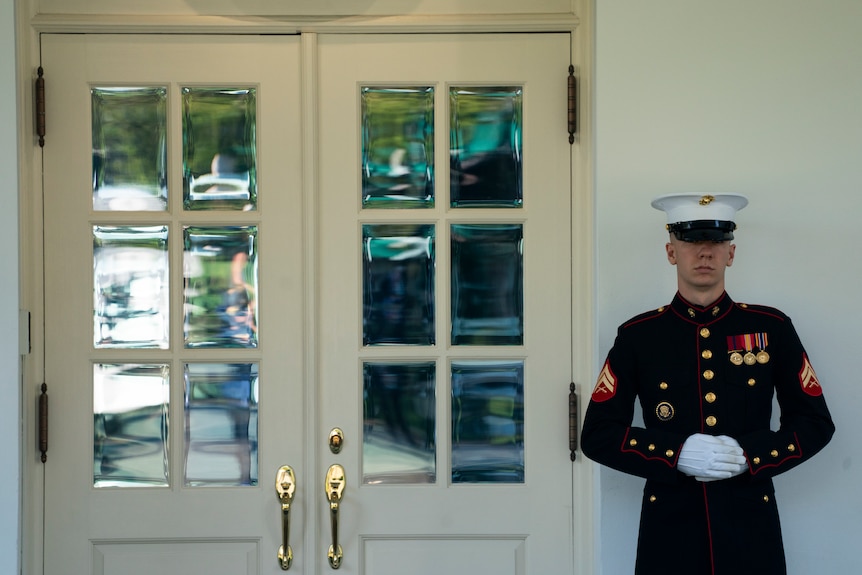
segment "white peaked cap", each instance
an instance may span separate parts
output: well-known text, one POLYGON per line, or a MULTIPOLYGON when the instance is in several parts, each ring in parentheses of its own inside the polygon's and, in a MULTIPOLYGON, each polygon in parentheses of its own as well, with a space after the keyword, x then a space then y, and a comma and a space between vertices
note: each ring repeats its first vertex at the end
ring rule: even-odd
POLYGON ((748 200, 745 196, 738 194, 718 194, 714 195, 704 194, 680 193, 660 196, 651 202, 652 207, 666 212, 668 224, 706 220, 723 221, 733 222, 737 211, 741 210, 748 204, 748 200))

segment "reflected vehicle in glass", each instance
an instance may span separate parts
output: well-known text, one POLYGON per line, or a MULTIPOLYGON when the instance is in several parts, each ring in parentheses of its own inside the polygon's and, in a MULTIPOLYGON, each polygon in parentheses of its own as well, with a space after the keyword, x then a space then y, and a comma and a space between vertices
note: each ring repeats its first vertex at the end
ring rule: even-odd
POLYGON ((188 210, 228 210, 251 211, 257 209, 257 191, 256 89, 252 87, 183 87, 181 91, 183 112, 183 209, 188 210))
POLYGON ((228 154, 216 154, 213 158, 211 165, 211 172, 197 176, 190 176, 190 186, 189 199, 193 201, 206 200, 243 200, 248 201, 250 197, 250 174, 248 170, 240 171, 236 158, 228 154))
POLYGON ((161 188, 141 186, 125 185, 114 186, 110 185, 102 185, 93 194, 93 209, 97 211, 165 211, 167 203, 165 193, 161 188))
POLYGON ((522 159, 522 105, 523 89, 519 86, 507 87, 450 88, 450 203, 452 207, 502 207, 517 208, 523 205, 522 159))

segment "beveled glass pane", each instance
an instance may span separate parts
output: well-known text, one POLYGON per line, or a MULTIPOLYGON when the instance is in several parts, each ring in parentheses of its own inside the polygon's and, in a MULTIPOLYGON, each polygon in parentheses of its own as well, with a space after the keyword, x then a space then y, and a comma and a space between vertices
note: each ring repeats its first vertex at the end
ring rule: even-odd
POLYGON ((364 207, 376 207, 421 208, 434 206, 434 87, 363 87, 361 91, 362 161, 362 203, 364 207))
POLYGON ((434 302, 434 226, 429 224, 366 224, 362 226, 363 288, 363 345, 399 344, 404 345, 431 345, 435 343, 434 302))
POLYGON ((196 227, 186 226, 184 231, 184 342, 186 347, 193 348, 209 347, 254 348, 258 345, 257 327, 258 323, 257 295, 258 291, 257 240, 257 226, 231 227, 196 227))
POLYGON ((169 448, 168 427, 169 389, 169 367, 164 364, 94 364, 93 375, 94 434, 94 487, 142 487, 167 486, 169 479, 169 448))
POLYGON ((184 365, 185 393, 184 423, 185 435, 185 459, 184 482, 185 486, 254 486, 258 484, 258 365, 254 363, 190 363, 184 365))
POLYGON ((363 484, 433 483, 436 479, 435 436, 435 362, 399 363, 380 363, 368 362, 363 364, 363 484))
POLYGON ((452 207, 520 207, 523 202, 522 179, 522 87, 513 86, 498 87, 450 88, 450 202, 452 207))
POLYGON ((166 115, 167 91, 165 87, 97 87, 91 89, 92 135, 92 177, 94 210, 133 211, 161 211, 167 209, 167 182, 166 115))
POLYGON ((252 88, 187 88, 182 88, 183 108, 183 170, 184 178, 183 205, 186 210, 254 210, 257 206, 256 171, 256 90, 252 88))
POLYGON ((453 483, 524 483, 524 368, 523 361, 468 361, 453 363, 451 367, 452 409, 452 447, 451 458, 453 483))
POLYGON ((523 341, 523 226, 519 224, 452 224, 451 229, 451 341, 453 345, 521 345, 523 341))
POLYGON ((167 349, 169 345, 169 279, 168 226, 93 226, 94 316, 94 347, 99 348, 152 348, 167 349))

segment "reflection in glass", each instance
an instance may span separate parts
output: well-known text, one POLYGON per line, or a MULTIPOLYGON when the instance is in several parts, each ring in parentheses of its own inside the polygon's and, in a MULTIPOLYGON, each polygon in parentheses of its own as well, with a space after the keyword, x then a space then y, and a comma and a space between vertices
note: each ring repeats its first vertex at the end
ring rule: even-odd
POLYGON ((258 365, 253 363, 191 363, 184 366, 185 389, 185 470, 184 481, 186 486, 256 486, 258 481, 258 365))
POLYGON ((364 224, 362 228, 363 270, 363 345, 399 344, 404 345, 431 345, 435 343, 434 324, 434 226, 423 224, 364 224))
POLYGON ((166 145, 166 102, 167 92, 165 87, 97 87, 91 89, 92 133, 92 177, 94 210, 131 211, 161 211, 167 208, 166 145))
POLYGON ((521 345, 523 341, 523 226, 519 224, 452 224, 451 229, 451 340, 453 345, 521 345))
POLYGON ((435 435, 435 362, 407 363, 369 363, 363 364, 363 484, 432 483, 436 480, 435 435))
POLYGON ((94 344, 96 348, 154 348, 167 349, 169 341, 169 291, 168 228, 164 226, 93 226, 94 314, 94 344))
POLYGON ((497 483, 524 483, 524 370, 523 361, 466 361, 451 364, 452 408, 452 483, 492 482, 497 483))
POLYGON ((450 88, 450 202, 452 207, 520 207, 523 201, 522 180, 522 87, 472 87, 472 88, 450 88))
POLYGON ((362 87, 361 92, 362 160, 362 191, 364 207, 395 207, 404 208, 433 206, 434 178, 434 89, 430 87, 362 87))
POLYGON ((258 322, 257 296, 258 290, 257 243, 257 226, 227 227, 184 227, 184 322, 185 346, 191 348, 210 347, 253 348, 258 346, 257 326, 258 322))
POLYGON ((182 88, 183 108, 183 170, 184 178, 183 205, 186 210, 255 210, 257 201, 256 178, 256 90, 252 88, 187 88, 182 88))
POLYGON ((93 372, 94 436, 94 487, 147 487, 168 485, 169 442, 168 437, 169 370, 165 364, 95 364, 93 372))

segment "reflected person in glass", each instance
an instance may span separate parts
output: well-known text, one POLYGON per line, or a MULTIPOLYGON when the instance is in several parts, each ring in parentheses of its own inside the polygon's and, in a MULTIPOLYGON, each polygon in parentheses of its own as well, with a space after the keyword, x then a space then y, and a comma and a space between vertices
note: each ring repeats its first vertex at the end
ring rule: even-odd
POLYGON ((232 340, 248 343, 257 331, 254 312, 256 303, 254 296, 254 287, 244 281, 244 270, 248 263, 248 254, 244 252, 238 252, 232 257, 231 266, 231 284, 224 295, 223 304, 220 309, 220 314, 224 322, 224 332, 222 336, 232 340))

